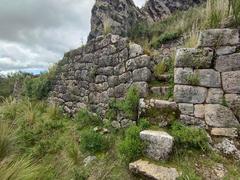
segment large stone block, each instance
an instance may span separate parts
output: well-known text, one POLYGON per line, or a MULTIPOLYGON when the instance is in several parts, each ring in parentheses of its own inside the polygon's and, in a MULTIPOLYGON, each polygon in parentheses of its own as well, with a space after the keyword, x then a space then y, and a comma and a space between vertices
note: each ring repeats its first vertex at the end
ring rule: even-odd
POLYGON ((220 55, 224 55, 231 54, 237 51, 235 50, 237 49, 236 46, 222 46, 216 49, 216 54, 220 56, 220 55))
POLYGON ((126 66, 127 70, 134 70, 139 68, 148 67, 149 67, 150 61, 150 57, 146 55, 142 55, 142 56, 134 58, 135 59, 131 59, 126 62, 126 66))
POLYGON ((212 47, 221 46, 234 45, 239 44, 239 34, 238 29, 228 29, 224 28, 226 29, 211 29, 201 32, 200 35, 198 45, 200 47, 212 47))
POLYGON ((155 160, 159 160, 168 159, 169 156, 172 151, 173 145, 173 137, 168 134, 168 133, 160 131, 145 130, 140 133, 140 138, 148 144, 145 150, 146 155, 149 157, 154 159, 155 160))
POLYGON ((182 114, 189 115, 193 115, 194 113, 194 105, 193 104, 183 103, 179 103, 179 105, 178 103, 179 109, 181 113, 182 114))
POLYGON ((139 93, 140 97, 147 97, 147 96, 149 93, 148 83, 144 82, 136 82, 132 84, 132 86, 137 88, 139 93))
POLYGON ((151 72, 148 68, 144 67, 144 68, 134 70, 133 73, 133 81, 150 81, 151 77, 151 72))
POLYGON ((231 71, 240 70, 240 53, 236 53, 234 54, 222 56, 217 57, 216 61, 215 68, 217 71, 222 72, 231 71))
POLYGON ((194 106, 194 116, 198 118, 202 118, 203 119, 205 115, 205 106, 202 104, 198 104, 194 106))
POLYGON ((182 85, 175 85, 174 90, 174 98, 177 103, 187 103, 196 104, 200 104, 204 102, 205 102, 207 95, 207 88, 201 87, 188 86, 182 85))
POLYGON ((236 128, 213 128, 211 131, 211 135, 218 136, 233 137, 238 137, 238 129, 236 128))
POLYGON ((229 72, 226 72, 222 73, 222 77, 223 89, 225 92, 225 93, 234 94, 240 94, 240 71, 233 71, 229 72))
POLYGON ((191 125, 203 128, 205 128, 206 124, 205 124, 204 120, 199 118, 187 115, 183 115, 183 113, 180 117, 180 121, 186 125, 191 125))
POLYGON ((223 102, 223 97, 224 93, 222 89, 218 88, 211 88, 208 90, 208 94, 206 102, 209 104, 222 104, 223 102))
POLYGON ((240 120, 240 95, 234 94, 226 94, 225 97, 226 102, 228 106, 229 108, 230 106, 230 108, 238 119, 240 120))
POLYGON ((175 180, 180 176, 179 174, 175 168, 171 168, 159 166, 148 162, 148 161, 139 160, 135 162, 129 164, 129 170, 135 174, 142 176, 143 176, 147 179, 160 180, 175 180))
POLYGON ((216 87, 221 87, 221 80, 220 73, 212 69, 202 69, 198 70, 195 70, 194 73, 199 79, 199 86, 210 87, 214 88, 214 87, 218 88, 216 87))
POLYGON ((182 48, 177 50, 176 57, 175 66, 178 67, 183 67, 202 68, 210 68, 212 64, 213 54, 213 50, 212 50, 208 48, 203 49, 189 48, 182 48))
POLYGON ((171 102, 162 100, 154 99, 140 99, 139 104, 139 116, 147 117, 151 124, 158 125, 161 127, 168 125, 168 124, 174 120, 179 118, 180 112, 178 108, 178 106, 175 102, 171 102))
POLYGON ((221 127, 225 128, 232 127, 238 127, 239 125, 239 123, 237 119, 234 115, 232 111, 228 108, 224 106, 217 104, 208 104, 206 105, 205 106, 205 120, 208 125, 214 127, 221 127))

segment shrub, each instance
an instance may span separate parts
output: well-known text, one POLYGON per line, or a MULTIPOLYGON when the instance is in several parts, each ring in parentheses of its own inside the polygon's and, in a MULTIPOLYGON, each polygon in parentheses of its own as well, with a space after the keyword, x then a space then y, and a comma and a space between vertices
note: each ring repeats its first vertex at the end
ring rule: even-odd
POLYGON ((140 97, 139 94, 139 93, 136 87, 130 87, 124 99, 125 100, 119 101, 116 103, 116 108, 120 110, 121 111, 122 111, 131 118, 135 118, 135 117, 137 113, 138 106, 140 97))
POLYGON ((93 131, 94 130, 87 130, 81 133, 81 139, 80 146, 82 150, 86 152, 93 153, 102 152, 108 149, 109 145, 109 143, 108 139, 104 136, 98 133, 93 131))
POLYGON ((98 126, 102 124, 102 122, 100 118, 101 117, 99 117, 95 114, 90 112, 86 109, 80 109, 80 111, 76 114, 74 119, 79 123, 79 128, 81 129, 88 126, 98 126))
POLYGON ((209 141, 206 131, 202 129, 194 127, 188 127, 178 122, 174 122, 171 126, 171 133, 174 137, 175 138, 177 147, 182 148, 192 148, 199 149, 204 151, 209 149, 209 145, 208 141, 209 141))
POLYGON ((140 130, 144 130, 150 128, 150 123, 147 119, 143 118, 142 117, 139 121, 138 126, 142 129, 140 130))
POLYGON ((118 151, 121 157, 124 162, 128 163, 131 161, 133 161, 140 157, 142 154, 142 153, 144 146, 143 142, 141 140, 139 135, 141 131, 141 128, 137 126, 132 126, 128 128, 125 134, 125 136, 124 140, 120 143, 118 145, 118 151))

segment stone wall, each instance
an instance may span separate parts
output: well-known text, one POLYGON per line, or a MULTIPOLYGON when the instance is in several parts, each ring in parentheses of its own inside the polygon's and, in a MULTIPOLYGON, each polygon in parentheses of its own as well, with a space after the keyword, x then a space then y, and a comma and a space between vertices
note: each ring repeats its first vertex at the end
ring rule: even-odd
POLYGON ((67 113, 72 114, 82 108, 88 107, 91 111, 101 113, 99 114, 104 114, 109 102, 110 98, 122 98, 129 87, 133 85, 138 88, 142 97, 145 97, 148 93, 148 86, 147 82, 151 79, 151 64, 150 57, 143 54, 143 49, 139 45, 129 42, 126 38, 122 38, 116 35, 110 35, 104 36, 100 36, 97 38, 88 42, 86 46, 80 48, 66 53, 62 61, 59 62, 57 69, 57 73, 52 93, 51 91, 50 101, 56 102, 64 107, 64 109, 67 113))
POLYGON ((177 50, 176 56, 174 82, 175 80, 174 97, 175 101, 178 103, 181 113, 181 121, 187 124, 201 126, 210 130, 212 135, 237 136, 237 130, 235 128, 239 127, 240 115, 240 53, 239 48, 240 42, 239 35, 239 31, 235 29, 211 29, 201 33, 200 36, 197 48, 182 48, 177 50))

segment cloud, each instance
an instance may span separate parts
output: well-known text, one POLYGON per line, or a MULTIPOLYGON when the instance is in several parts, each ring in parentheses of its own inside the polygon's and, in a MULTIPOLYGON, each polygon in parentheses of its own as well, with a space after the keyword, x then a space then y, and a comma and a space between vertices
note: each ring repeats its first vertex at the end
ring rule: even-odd
MULTIPOLYGON (((22 0, 20 1, 0 0, 0 20, 1 24, 0 33, 0 72, 3 73, 20 70, 39 69, 47 69, 52 64, 58 61, 62 57, 65 52, 78 47, 84 42, 86 41, 90 28, 91 9, 95 1, 96 0, 22 0)), ((135 0, 139 6, 146 0, 135 0)))

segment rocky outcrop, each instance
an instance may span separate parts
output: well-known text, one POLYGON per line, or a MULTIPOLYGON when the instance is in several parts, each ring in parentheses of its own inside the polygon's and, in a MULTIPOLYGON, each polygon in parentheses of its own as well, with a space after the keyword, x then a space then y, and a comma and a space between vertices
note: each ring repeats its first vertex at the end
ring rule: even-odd
POLYGON ((138 21, 143 20, 146 18, 143 12, 138 8, 137 8, 132 0, 96 0, 96 2, 92 10, 91 27, 91 31, 88 38, 90 40, 95 38, 100 35, 106 34, 108 30, 109 31, 113 34, 122 35, 122 36, 126 36, 131 27, 137 23, 138 21))
POLYGON ((139 160, 135 162, 129 164, 129 170, 135 174, 142 176, 147 179, 160 180, 175 180, 180 176, 176 169, 174 168, 170 168, 156 165, 143 160, 139 160))
POLYGON ((193 6, 197 5, 205 1, 206 0, 148 0, 143 8, 143 9, 154 21, 158 21, 163 19, 170 15, 172 13, 177 10, 186 10, 193 6))
POLYGON ((199 4, 206 0, 176 0, 178 1, 172 0, 148 0, 145 5, 141 10, 134 4, 133 0, 97 0, 92 10, 91 25, 91 31, 89 35, 88 40, 90 40, 110 32, 117 35, 126 36, 131 28, 140 22, 146 21, 151 23, 152 22, 161 20, 167 17, 172 13, 177 10, 186 10, 192 6, 199 4))
POLYGON ((235 128, 239 127, 240 123, 239 114, 240 100, 239 102, 240 86, 240 56, 237 50, 240 44, 239 33, 237 29, 212 29, 201 32, 199 37, 198 48, 184 48, 178 49, 176 54, 174 82, 175 83, 174 92, 174 96, 175 100, 179 105, 181 113, 181 119, 185 124, 198 125, 203 126, 210 130, 213 136, 234 137, 238 136, 235 128))
POLYGON ((123 98, 129 87, 134 86, 138 88, 141 97, 145 97, 148 93, 148 85, 147 81, 149 81, 151 77, 151 72, 150 68, 151 64, 150 57, 143 54, 143 49, 139 45, 129 42, 126 38, 122 38, 117 35, 112 35, 110 34, 106 36, 100 36, 94 40, 90 41, 83 47, 66 53, 62 61, 60 61, 57 68, 57 72, 50 100, 63 106, 64 110, 69 114, 73 114, 81 108, 89 108, 92 112, 97 112, 101 115, 104 115, 106 109, 111 98, 123 98))

